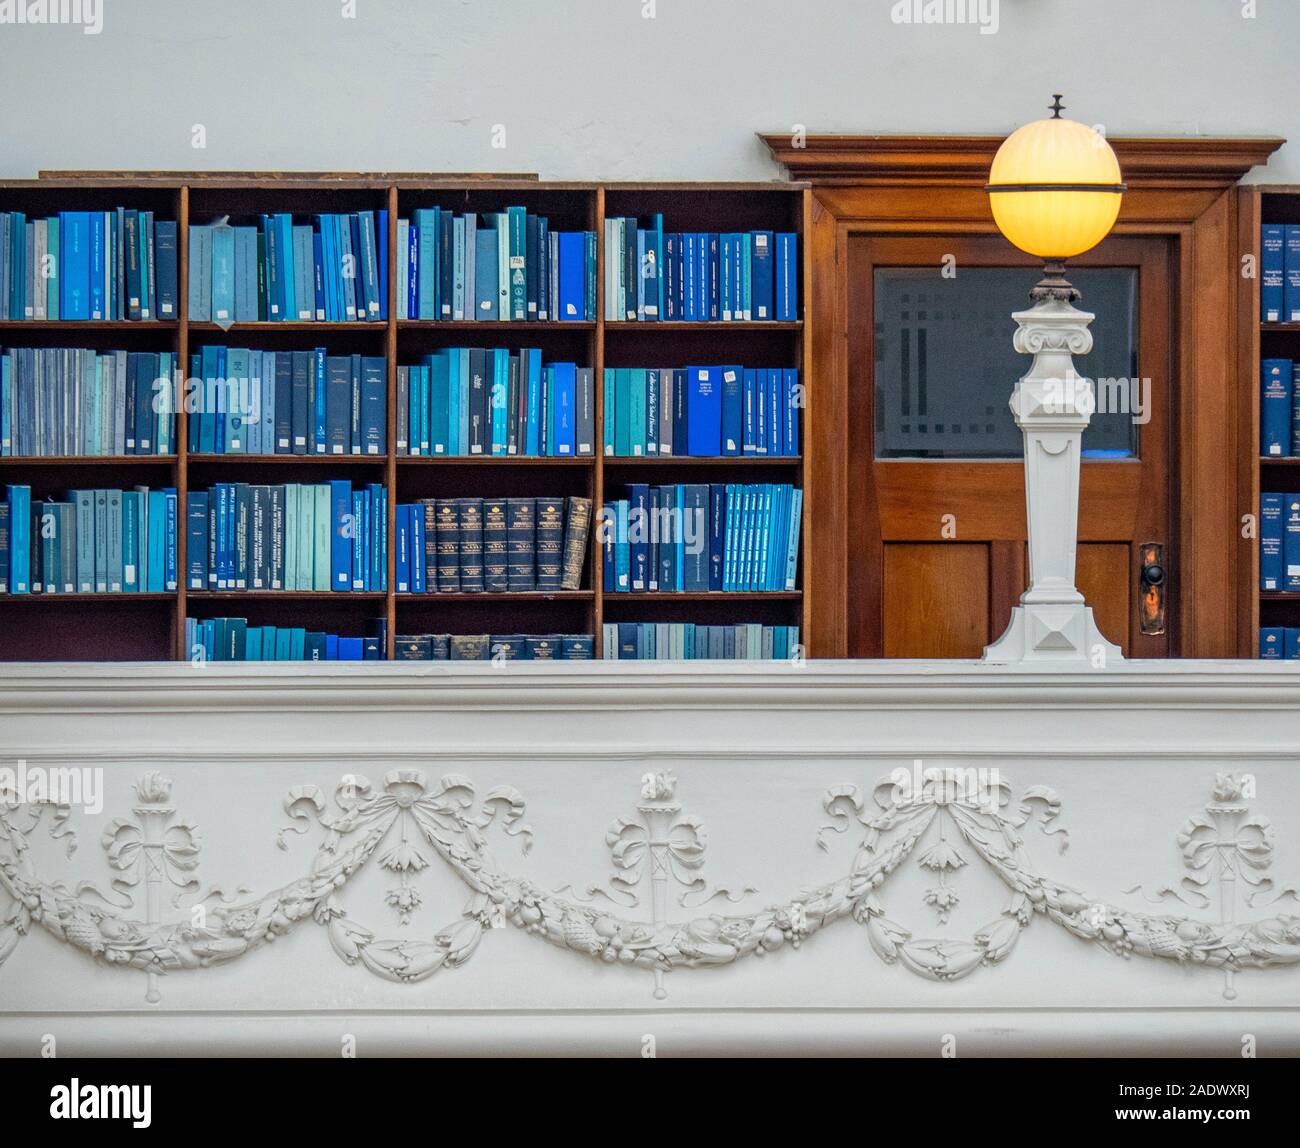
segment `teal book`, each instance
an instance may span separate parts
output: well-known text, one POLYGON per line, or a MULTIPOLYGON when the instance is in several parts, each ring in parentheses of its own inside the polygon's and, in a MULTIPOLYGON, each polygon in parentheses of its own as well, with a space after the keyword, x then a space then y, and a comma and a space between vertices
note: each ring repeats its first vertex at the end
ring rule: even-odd
POLYGON ((528 319, 527 306, 526 260, 527 235, 526 210, 522 207, 508 207, 507 212, 509 231, 509 257, 510 319, 519 321, 528 319))
POLYGON ((647 370, 635 368, 630 370, 629 409, 629 436, 630 454, 634 456, 645 455, 647 411, 647 370))
POLYGON ((434 455, 446 455, 453 454, 450 432, 452 407, 451 374, 452 354, 440 353, 430 357, 423 371, 428 379, 428 411, 427 450, 434 455))
POLYGON ((625 368, 615 368, 615 457, 630 457, 632 453, 632 370, 625 368))
POLYGON ((607 367, 603 371, 602 414, 602 439, 604 456, 612 456, 616 454, 615 446, 616 402, 615 369, 607 367))
POLYGON ((507 454, 509 421, 508 402, 509 350, 504 348, 496 348, 493 352, 493 370, 490 397, 491 421, 490 453, 495 456, 507 454))

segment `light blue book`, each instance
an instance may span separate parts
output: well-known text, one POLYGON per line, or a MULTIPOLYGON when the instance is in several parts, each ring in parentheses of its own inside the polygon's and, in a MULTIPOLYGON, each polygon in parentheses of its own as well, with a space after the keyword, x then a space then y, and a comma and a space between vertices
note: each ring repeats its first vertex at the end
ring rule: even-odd
POLYGON ((508 399, 509 351, 504 348, 496 348, 493 353, 493 372, 490 396, 491 420, 491 455, 507 455, 509 422, 508 399))

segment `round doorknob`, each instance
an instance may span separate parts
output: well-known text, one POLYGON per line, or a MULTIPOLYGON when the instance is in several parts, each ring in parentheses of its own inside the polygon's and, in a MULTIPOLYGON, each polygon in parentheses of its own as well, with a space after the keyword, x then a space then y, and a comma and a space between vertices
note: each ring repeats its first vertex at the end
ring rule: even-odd
POLYGON ((1150 586, 1159 586, 1164 583, 1166 576, 1166 572, 1163 566, 1155 562, 1144 567, 1142 571, 1142 578, 1145 583, 1150 586))

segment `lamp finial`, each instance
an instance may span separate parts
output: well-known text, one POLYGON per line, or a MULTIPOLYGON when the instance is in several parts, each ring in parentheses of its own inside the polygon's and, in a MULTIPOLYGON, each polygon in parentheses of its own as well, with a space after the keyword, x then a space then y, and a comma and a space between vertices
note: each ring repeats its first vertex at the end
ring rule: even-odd
POLYGON ((1061 113, 1064 109, 1064 105, 1061 102, 1063 94, 1057 93, 1053 95, 1054 102, 1049 109, 1053 112, 1052 119, 1061 119, 1061 113))

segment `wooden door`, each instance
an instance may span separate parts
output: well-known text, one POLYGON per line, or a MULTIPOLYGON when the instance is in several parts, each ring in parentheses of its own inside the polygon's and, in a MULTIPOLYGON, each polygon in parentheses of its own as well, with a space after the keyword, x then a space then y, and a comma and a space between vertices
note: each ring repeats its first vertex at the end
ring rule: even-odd
MULTIPOLYGON (((849 653, 862 657, 976 658, 1004 629, 1027 580, 1026 520, 1020 438, 1006 403, 1016 380, 1028 367, 1029 356, 1006 357, 1015 326, 1009 311, 1026 308, 1038 265, 998 237, 856 235, 848 238, 848 445, 849 485, 849 653)), ((1170 316, 1171 246, 1162 239, 1114 236, 1072 264, 1084 311, 1097 309, 1094 352, 1076 358, 1077 372, 1098 382, 1099 409, 1084 440, 1076 578, 1104 635, 1131 657, 1164 657, 1176 652, 1177 585, 1165 585, 1166 632, 1142 632, 1142 545, 1160 544, 1165 570, 1173 569, 1170 454, 1172 415, 1170 316)))

